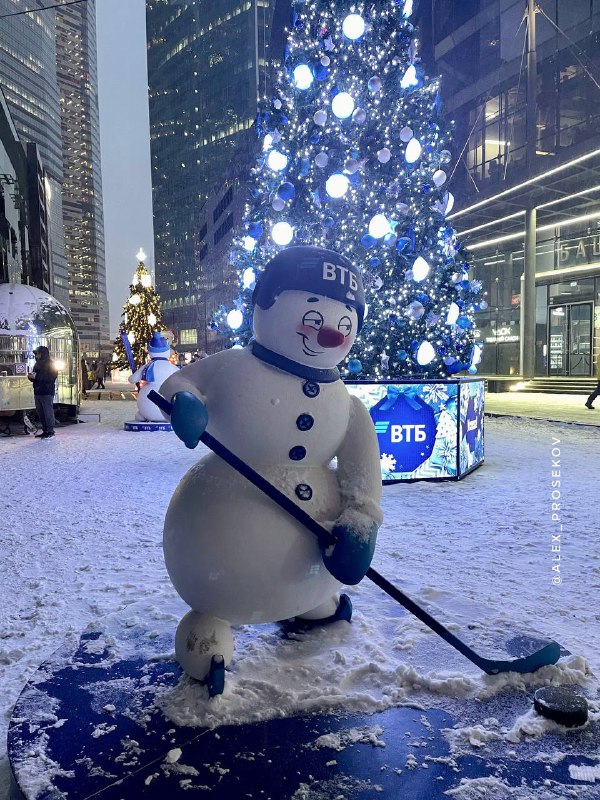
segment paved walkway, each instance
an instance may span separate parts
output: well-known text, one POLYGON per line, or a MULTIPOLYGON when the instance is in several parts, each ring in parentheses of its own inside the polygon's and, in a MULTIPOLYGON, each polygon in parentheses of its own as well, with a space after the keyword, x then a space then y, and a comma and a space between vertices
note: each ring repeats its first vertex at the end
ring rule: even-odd
MULTIPOLYGON (((485 409, 487 414, 514 416, 590 425, 600 427, 600 396, 595 403, 595 410, 591 411, 585 408, 586 395, 528 393, 507 391, 499 393, 486 393, 485 409)), ((105 390, 91 390, 88 394, 88 403, 100 400, 135 400, 136 394, 130 384, 114 384, 107 381, 105 390)), ((86 401, 81 406, 81 413, 85 413, 86 401)))
POLYGON ((529 393, 528 392, 509 392, 499 393, 486 393, 485 410, 487 414, 515 416, 590 425, 600 427, 600 397, 594 404, 595 410, 588 410, 585 406, 586 395, 529 393))

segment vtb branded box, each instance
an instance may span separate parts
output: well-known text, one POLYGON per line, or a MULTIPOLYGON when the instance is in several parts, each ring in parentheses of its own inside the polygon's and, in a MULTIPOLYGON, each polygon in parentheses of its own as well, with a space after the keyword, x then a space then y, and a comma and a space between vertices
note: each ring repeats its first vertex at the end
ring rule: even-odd
POLYGON ((484 405, 485 383, 482 379, 469 377, 431 380, 411 380, 392 382, 374 382, 346 381, 347 389, 362 401, 368 410, 373 421, 379 442, 383 483, 388 483, 406 480, 459 480, 484 462, 484 405))

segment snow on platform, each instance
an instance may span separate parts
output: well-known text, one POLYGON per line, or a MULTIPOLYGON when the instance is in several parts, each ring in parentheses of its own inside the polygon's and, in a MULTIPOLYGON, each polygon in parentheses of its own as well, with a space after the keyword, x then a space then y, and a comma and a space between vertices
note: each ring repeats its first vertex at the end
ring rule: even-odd
MULTIPOLYGON (((224 695, 209 705, 185 677, 170 687, 160 708, 177 728, 203 725, 218 744, 219 728, 236 724, 236 753, 261 752, 250 725, 258 721, 271 726, 273 742, 287 735, 287 719, 318 714, 326 727, 331 714, 365 717, 360 724, 348 720, 347 729, 381 729, 385 748, 359 742, 345 748, 346 757, 363 752, 370 767, 389 765, 383 776, 408 781, 405 755, 392 741, 418 705, 446 757, 463 759, 448 797, 526 800, 538 798, 600 797, 599 760, 582 756, 585 732, 554 732, 530 712, 530 696, 539 685, 567 682, 581 687, 591 701, 590 732, 597 723, 600 628, 598 613, 600 550, 597 545, 597 484, 600 471, 600 431, 592 428, 513 419, 486 419, 486 464, 460 483, 393 485, 384 488, 384 521, 373 566, 415 599, 465 622, 473 603, 488 609, 488 622, 535 630, 562 643, 573 655, 531 676, 485 676, 367 581, 350 590, 355 609, 354 620, 295 642, 283 639, 270 625, 236 633, 237 650, 224 695), (550 774, 546 781, 520 787, 503 765, 515 763, 517 771, 530 760, 550 774), (503 713, 489 710, 504 697, 511 700, 503 713), (482 768, 475 773, 467 766, 472 758, 482 768)), ((101 413, 101 424, 58 428, 56 438, 45 443, 27 436, 0 439, 4 502, 0 594, 0 683, 3 706, 1 740, 21 691, 68 636, 72 654, 89 623, 103 636, 114 618, 134 631, 155 632, 163 658, 149 663, 156 668, 172 663, 173 645, 168 635, 185 609, 170 584, 162 558, 162 523, 170 497, 182 475, 195 463, 201 452, 187 450, 173 434, 127 433, 121 427, 130 414, 130 404, 106 401, 90 404, 85 411, 101 413)), ((327 780, 328 762, 341 760, 334 748, 311 780, 309 774, 284 796, 299 800, 380 796, 374 785, 351 784, 337 792, 327 780)), ((76 713, 55 710, 44 725, 74 725, 76 713)), ((5 752, 0 767, 0 798, 8 795, 8 765, 5 752)), ((167 738, 156 771, 162 776, 166 754, 180 746, 167 738)), ((185 746, 175 764, 195 764, 185 746)), ((277 759, 263 762, 263 773, 277 771, 277 759)), ((110 712, 104 711, 92 724, 110 723, 110 712)), ((231 761, 240 776, 243 754, 231 761)), ((211 762, 217 774, 217 750, 211 751, 211 762)), ((343 765, 344 774, 353 775, 354 766, 343 765)), ((436 762, 417 767, 427 773, 436 762)))

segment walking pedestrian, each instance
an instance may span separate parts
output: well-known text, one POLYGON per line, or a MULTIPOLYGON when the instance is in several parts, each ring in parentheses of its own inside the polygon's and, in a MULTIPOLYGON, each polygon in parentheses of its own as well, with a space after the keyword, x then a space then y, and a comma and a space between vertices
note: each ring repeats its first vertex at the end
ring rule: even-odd
POLYGON ((593 402, 600 394, 600 352, 597 361, 597 365, 596 376, 598 381, 597 385, 595 389, 589 396, 586 401, 585 406, 590 410, 594 410, 593 402))
POLYGON ((106 365, 101 356, 96 362, 95 373, 95 379, 97 383, 97 386, 92 388, 104 389, 106 384, 104 384, 106 365))
POLYGON ((27 376, 33 384, 34 395, 36 412, 42 427, 42 434, 36 434, 36 438, 47 439, 54 437, 55 419, 53 405, 53 401, 55 390, 55 385, 58 374, 57 370, 46 346, 39 346, 33 351, 35 359, 34 369, 27 376))

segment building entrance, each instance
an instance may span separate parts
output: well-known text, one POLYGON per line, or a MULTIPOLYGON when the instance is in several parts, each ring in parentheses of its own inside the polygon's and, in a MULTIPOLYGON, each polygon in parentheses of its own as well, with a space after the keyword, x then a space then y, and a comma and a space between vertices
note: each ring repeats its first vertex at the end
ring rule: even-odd
POLYGON ((548 371, 549 375, 562 376, 591 376, 591 347, 592 333, 593 303, 589 302, 549 306, 549 321, 548 325, 549 337, 548 347, 549 357, 548 371))

